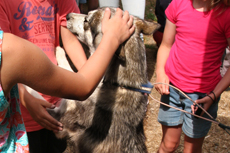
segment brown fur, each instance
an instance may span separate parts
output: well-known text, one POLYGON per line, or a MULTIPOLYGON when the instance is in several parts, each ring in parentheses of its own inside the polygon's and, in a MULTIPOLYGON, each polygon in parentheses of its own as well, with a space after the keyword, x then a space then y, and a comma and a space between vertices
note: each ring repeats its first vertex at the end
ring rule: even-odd
MULTIPOLYGON (((56 134, 58 138, 69 138, 75 153, 122 153, 126 152, 131 153, 143 153, 147 152, 145 144, 145 138, 143 130, 143 120, 147 106, 148 95, 139 92, 122 88, 126 86, 134 88, 140 88, 142 84, 146 84, 148 82, 147 73, 146 56, 144 43, 140 37, 140 33, 151 34, 159 28, 159 24, 152 22, 148 22, 135 17, 134 22, 136 28, 134 34, 118 48, 104 77, 103 80, 91 96, 85 101, 79 101, 63 99, 59 107, 53 110, 49 110, 50 114, 64 124, 64 130, 56 134)), ((75 34, 80 41, 89 47, 90 54, 93 54, 101 40, 102 35, 101 30, 101 22, 104 12, 104 8, 102 8, 89 12, 89 15, 69 14, 68 18, 67 26, 70 31, 75 34)), ((56 59, 59 60, 66 60, 62 55, 56 59)), ((111 8, 112 16, 116 9, 111 8)), ((61 51, 57 51, 57 54, 62 54, 61 51)))

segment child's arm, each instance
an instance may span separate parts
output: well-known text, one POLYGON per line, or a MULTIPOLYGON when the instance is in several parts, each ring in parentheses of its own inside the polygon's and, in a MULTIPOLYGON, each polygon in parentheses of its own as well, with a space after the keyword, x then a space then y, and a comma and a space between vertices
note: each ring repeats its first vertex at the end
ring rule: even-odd
MULTIPOLYGON (((230 83, 230 78, 229 80, 230 76, 230 70, 229 67, 227 71, 221 80, 217 85, 213 91, 215 93, 216 97, 219 97, 223 91, 224 91, 229 87, 230 83)), ((230 38, 228 38, 227 40, 228 42, 229 47, 230 45, 230 38)))
MULTIPOLYGON (((122 16, 122 10, 118 9, 115 16, 111 19, 109 19, 110 15, 109 11, 106 12, 103 22, 103 31, 104 35, 101 43, 94 54, 79 71, 77 74, 60 68, 51 63, 45 54, 36 46, 30 42, 8 33, 4 33, 2 52, 2 56, 1 79, 4 92, 7 95, 14 84, 22 83, 27 85, 42 93, 61 97, 83 100, 87 98, 93 91, 103 75, 113 55, 119 44, 126 40, 133 32, 134 28, 132 25, 133 19, 129 17, 127 12, 122 16)), ((43 107, 48 105, 48 102, 35 100, 39 103, 33 104, 34 100, 35 99, 27 104, 27 107, 34 108, 38 111, 36 115, 38 119, 43 115, 42 120, 38 123, 48 129, 56 131, 60 130, 59 123, 49 116, 47 113, 43 107)))
POLYGON ((79 69, 84 65, 87 60, 85 53, 81 45, 76 36, 71 33, 67 28, 61 26, 61 35, 63 46, 66 52, 70 58, 76 68, 79 69))
MULTIPOLYGON (((176 25, 172 23, 172 22, 167 19, 166 20, 166 24, 163 36, 163 40, 158 50, 157 57, 156 69, 156 73, 157 79, 156 77, 156 82, 166 83, 169 84, 169 80, 167 75, 165 73, 165 65, 169 55, 169 53, 173 44, 175 39, 176 29, 176 25)), ((157 85, 155 85, 156 90, 161 94, 169 94, 169 87, 165 85, 159 84, 157 85)))
MULTIPOLYGON (((203 103, 205 105, 203 106, 205 110, 208 110, 211 105, 212 105, 213 101, 214 100, 218 98, 219 98, 223 91, 224 92, 230 85, 230 69, 229 67, 227 71, 221 80, 217 85, 213 91, 214 92, 209 94, 210 97, 206 96, 203 98, 195 101, 199 104, 199 103, 203 103)), ((191 106, 193 114, 196 111, 193 105, 191 106)), ((228 42, 229 47, 230 45, 230 38, 228 38, 227 40, 228 42)), ((201 115, 202 116, 204 112, 202 112, 201 115)))
POLYGON ((3 38, 2 57, 2 64, 1 75, 3 90, 7 95, 14 84, 21 83, 28 85, 38 91, 46 94, 68 98, 72 98, 82 100, 86 99, 93 91, 102 77, 114 53, 119 45, 123 42, 133 33, 134 29, 132 25, 133 19, 128 16, 130 15, 126 12, 122 16, 122 11, 118 9, 115 16, 110 20, 110 11, 107 9, 102 22, 103 36, 102 40, 97 50, 93 55, 79 71, 78 73, 73 73, 58 67, 51 63, 44 53, 37 47, 33 44, 27 41, 13 35, 5 33, 3 38), (12 46, 12 42, 14 43, 12 46))

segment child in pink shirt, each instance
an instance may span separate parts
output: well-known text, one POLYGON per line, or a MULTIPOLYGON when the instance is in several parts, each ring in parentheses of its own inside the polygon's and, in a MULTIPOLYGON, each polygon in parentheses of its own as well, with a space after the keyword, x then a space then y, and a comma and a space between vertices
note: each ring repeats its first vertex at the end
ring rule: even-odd
MULTIPOLYGON (((187 94, 191 98, 199 103, 203 103, 203 107, 215 118, 217 114, 219 96, 229 85, 230 70, 222 79, 220 73, 221 58, 227 45, 230 45, 230 4, 223 0, 218 3, 212 1, 198 0, 173 0, 169 5, 165 12, 167 17, 163 40, 158 51, 156 72, 157 76, 156 82, 169 83, 175 86, 187 94), (205 96, 207 92, 210 96, 205 96)), ((201 152, 203 141, 211 126, 210 122, 195 118, 192 116, 170 108, 161 105, 159 111, 158 120, 162 125, 163 135, 164 135, 158 152, 174 152, 179 144, 182 129, 185 134, 184 143, 184 152, 192 152, 197 153, 201 152)), ((195 110, 190 108, 193 103, 175 90, 165 85, 156 85, 155 87, 162 96, 161 99, 162 101, 178 108, 183 109, 190 112, 195 110)))

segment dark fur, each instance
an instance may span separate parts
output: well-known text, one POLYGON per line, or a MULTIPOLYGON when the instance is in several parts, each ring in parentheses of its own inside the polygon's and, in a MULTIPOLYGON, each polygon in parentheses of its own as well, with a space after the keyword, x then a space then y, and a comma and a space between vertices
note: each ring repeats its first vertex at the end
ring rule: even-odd
MULTIPOLYGON (((131 153, 143 153, 147 152, 145 144, 145 138, 143 128, 143 121, 147 107, 147 101, 148 97, 145 94, 123 88, 122 86, 127 86, 137 88, 148 82, 147 73, 145 46, 143 42, 140 38, 140 33, 151 34, 160 26, 153 22, 148 22, 135 17, 134 23, 136 28, 134 33, 127 41, 122 44, 116 52, 106 73, 103 80, 93 94, 86 100, 82 102, 78 101, 64 99, 59 106, 54 110, 49 110, 50 114, 64 124, 64 130, 56 135, 60 138, 69 137, 75 152, 86 153, 122 153, 126 152, 131 153)), ((102 37, 101 28, 101 22, 104 12, 104 7, 95 11, 91 11, 87 16, 76 14, 69 14, 67 28, 77 36, 79 40, 88 46, 91 54, 95 51, 102 37), (82 28, 77 28, 78 24, 83 24, 82 28), (89 41, 91 37, 93 41, 89 41)), ((113 15, 115 9, 111 9, 113 15)))

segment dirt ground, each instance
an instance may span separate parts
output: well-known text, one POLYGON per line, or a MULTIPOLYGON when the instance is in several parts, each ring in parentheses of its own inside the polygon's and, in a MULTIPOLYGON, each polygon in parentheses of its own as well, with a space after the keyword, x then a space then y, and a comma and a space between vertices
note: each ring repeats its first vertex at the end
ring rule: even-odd
MULTIPOLYGON (((161 141, 162 132, 161 131, 161 125, 157 122, 157 118, 159 105, 155 100, 152 100, 149 96, 149 103, 148 108, 144 122, 144 127, 146 138, 146 143, 148 150, 149 153, 156 153, 158 148, 161 141)), ((229 135, 217 125, 216 124, 212 124, 212 126, 208 134, 205 138, 203 146, 203 153, 230 153, 230 135, 229 135)), ((154 41, 151 36, 145 36, 144 38, 146 46, 147 61, 148 67, 148 74, 150 82, 153 83, 155 82, 155 67, 157 48, 154 41)), ((229 114, 230 106, 230 91, 227 90, 222 94, 221 99, 219 103, 219 107, 217 120, 224 124, 228 126, 230 126, 230 112, 229 114)), ((176 152, 177 153, 182 153, 183 151, 183 135, 182 133, 181 140, 182 140, 176 152)), ((160 96, 154 88, 151 94, 155 99, 160 100, 160 96)))

